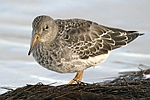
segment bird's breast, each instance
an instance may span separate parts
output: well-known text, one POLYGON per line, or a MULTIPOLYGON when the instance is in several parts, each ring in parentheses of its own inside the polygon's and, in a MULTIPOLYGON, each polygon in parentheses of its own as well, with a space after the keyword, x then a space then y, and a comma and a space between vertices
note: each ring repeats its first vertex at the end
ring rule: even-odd
POLYGON ((62 73, 67 73, 78 72, 88 68, 96 65, 103 62, 108 56, 108 54, 104 54, 93 57, 89 57, 88 59, 81 59, 79 55, 77 54, 73 54, 67 47, 61 48, 61 46, 60 46, 56 48, 56 47, 55 45, 55 50, 53 46, 50 46, 50 48, 45 48, 48 46, 39 46, 35 51, 34 49, 33 56, 38 63, 42 66, 50 70, 51 70, 62 73))

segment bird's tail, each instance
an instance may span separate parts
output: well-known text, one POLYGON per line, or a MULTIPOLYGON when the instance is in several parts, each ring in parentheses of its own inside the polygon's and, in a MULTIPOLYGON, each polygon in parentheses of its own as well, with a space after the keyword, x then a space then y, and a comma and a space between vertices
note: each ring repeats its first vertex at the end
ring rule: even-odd
POLYGON ((127 38, 128 36, 127 43, 129 43, 135 39, 139 36, 144 35, 144 33, 139 33, 136 31, 127 31, 127 36, 126 34, 127 38))
POLYGON ((139 33, 136 31, 126 31, 122 32, 119 32, 114 33, 111 35, 113 40, 115 40, 115 45, 112 46, 112 49, 115 49, 125 45, 129 43, 135 39, 139 36, 144 35, 143 33, 139 33), (118 36, 117 34, 118 33, 118 36), (115 36, 115 34, 116 34, 116 35, 115 36), (122 35, 121 36, 121 34, 122 34, 122 35))

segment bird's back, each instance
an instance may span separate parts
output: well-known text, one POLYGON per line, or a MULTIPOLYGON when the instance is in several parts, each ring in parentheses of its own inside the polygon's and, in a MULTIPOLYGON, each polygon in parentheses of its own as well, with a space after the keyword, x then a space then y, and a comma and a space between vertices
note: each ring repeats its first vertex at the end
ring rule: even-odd
POLYGON ((94 22, 80 19, 58 20, 60 19, 54 21, 59 27, 59 34, 65 42, 70 49, 75 53, 78 54, 81 59, 87 59, 90 57, 94 57, 99 55, 106 54, 110 51, 114 49, 118 48, 125 45, 129 43, 136 38, 143 34, 140 34, 136 31, 126 31, 121 29, 108 27, 100 25, 94 22))

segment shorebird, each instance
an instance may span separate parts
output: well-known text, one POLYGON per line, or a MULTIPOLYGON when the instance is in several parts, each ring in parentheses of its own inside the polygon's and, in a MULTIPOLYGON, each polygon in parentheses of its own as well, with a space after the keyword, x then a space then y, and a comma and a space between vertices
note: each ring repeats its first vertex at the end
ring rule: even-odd
POLYGON ((71 84, 75 82, 75 81, 80 82, 81 82, 83 71, 88 68, 94 66, 103 62, 106 60, 110 52, 111 51, 117 48, 119 48, 126 45, 139 36, 144 35, 142 34, 141 34, 136 31, 128 31, 121 29, 117 28, 113 28, 101 25, 92 21, 81 19, 69 19, 65 20, 57 19, 55 20, 50 17, 45 15, 40 15, 42 16, 38 16, 33 20, 32 25, 33 31, 32 29, 32 34, 31 45, 28 54, 29 55, 32 53, 35 60, 42 66, 50 70, 55 71, 61 73, 70 73, 77 72, 76 76, 68 83, 71 84))

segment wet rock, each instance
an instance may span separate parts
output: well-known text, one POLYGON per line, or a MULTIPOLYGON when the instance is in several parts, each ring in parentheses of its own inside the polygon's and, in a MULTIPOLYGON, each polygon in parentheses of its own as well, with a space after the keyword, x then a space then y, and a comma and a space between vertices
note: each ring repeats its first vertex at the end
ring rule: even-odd
MULTIPOLYGON (((99 83, 90 84, 86 83, 79 84, 63 85, 55 86, 47 85, 40 83, 33 85, 27 85, 23 87, 13 90, 9 89, 9 91, 5 93, 0 95, 0 100, 111 100, 150 100, 150 78, 141 78, 142 72, 137 72, 132 74, 131 73, 127 75, 127 74, 120 77, 108 83, 103 84, 99 83), (135 80, 134 78, 133 78, 135 74, 135 78, 137 78, 137 75, 139 75, 141 79, 135 80), (134 79, 131 82, 131 78, 130 79, 130 81, 128 81, 126 77, 130 77, 131 77, 134 79)), ((142 71, 145 72, 148 74, 148 71, 142 71)))

